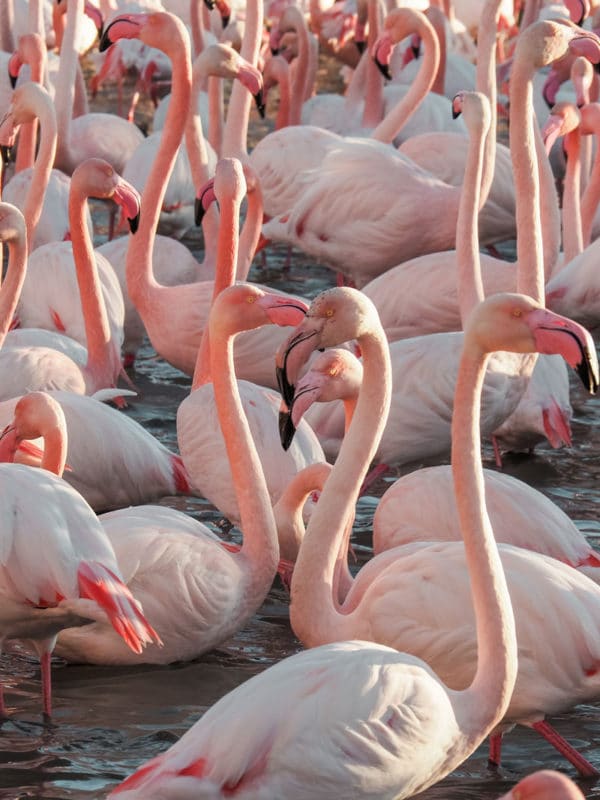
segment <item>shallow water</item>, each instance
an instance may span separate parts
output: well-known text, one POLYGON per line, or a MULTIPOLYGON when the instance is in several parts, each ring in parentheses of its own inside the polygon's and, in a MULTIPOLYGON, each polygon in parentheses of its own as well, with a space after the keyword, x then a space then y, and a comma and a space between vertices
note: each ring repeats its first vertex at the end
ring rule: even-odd
MULTIPOLYGON (((2 656, 2 676, 7 688, 8 717, 0 726, 0 798, 62 798, 72 800, 99 798, 146 760, 165 750, 213 703, 238 684, 300 648, 287 621, 287 596, 277 583, 253 621, 231 641, 194 662, 163 667, 148 666, 116 668, 68 665, 57 659, 53 666, 54 713, 50 722, 41 715, 39 672, 36 662, 20 652, 2 656)), ((599 542, 600 528, 596 514, 598 477, 597 453, 600 442, 597 399, 588 399, 577 390, 578 408, 574 425, 574 448, 560 451, 540 447, 534 456, 507 456, 504 469, 537 487, 568 512, 591 539, 599 542)), ((536 732, 520 727, 505 738, 502 770, 489 770, 484 745, 459 770, 420 796, 430 799, 496 798, 521 777, 538 768, 559 768, 574 776, 574 771, 536 732)), ((141 393, 127 411, 170 447, 176 447, 175 418, 177 406, 188 391, 190 380, 155 357, 147 345, 132 376, 141 393)), ((295 252, 292 272, 281 270, 284 249, 268 255, 268 269, 254 266, 251 278, 311 297, 334 279, 327 269, 310 266, 310 278, 300 277, 309 267, 304 257, 295 252)), ((560 732, 600 769, 600 707, 587 704, 552 720, 560 732)), ((360 501, 353 540, 359 563, 367 559, 370 551, 370 523, 378 498, 395 476, 378 481, 371 494, 360 501)), ((225 530, 229 524, 203 499, 177 497, 161 501, 225 530)), ((600 798, 600 784, 585 782, 581 785, 588 798, 600 798)), ((491 450, 486 449, 486 466, 492 466, 491 450)), ((548 658, 552 658, 552 643, 548 642, 548 658)))

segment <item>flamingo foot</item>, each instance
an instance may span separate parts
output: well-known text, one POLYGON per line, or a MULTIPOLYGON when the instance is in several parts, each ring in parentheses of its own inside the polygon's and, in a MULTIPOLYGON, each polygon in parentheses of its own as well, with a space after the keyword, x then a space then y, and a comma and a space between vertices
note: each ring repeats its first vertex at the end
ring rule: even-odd
POLYGON ((571 745, 546 721, 542 720, 531 725, 531 727, 539 733, 563 755, 578 771, 583 777, 598 777, 600 773, 588 760, 571 745))
POLYGON ((388 472, 390 468, 387 464, 380 463, 370 470, 362 484, 359 493, 359 497, 364 495, 369 487, 379 478, 388 472))
POLYGON ((43 709, 45 714, 49 716, 51 715, 51 662, 51 655, 49 651, 45 651, 42 655, 40 659, 42 687, 43 709))
POLYGON ((500 451, 500 447, 498 441, 496 437, 492 435, 492 442, 494 453, 496 466, 501 469, 503 465, 502 460, 502 456, 500 451))
POLYGON ((489 740, 489 746, 488 765, 491 767, 499 767, 501 763, 501 751, 503 734, 500 733, 490 735, 489 740))

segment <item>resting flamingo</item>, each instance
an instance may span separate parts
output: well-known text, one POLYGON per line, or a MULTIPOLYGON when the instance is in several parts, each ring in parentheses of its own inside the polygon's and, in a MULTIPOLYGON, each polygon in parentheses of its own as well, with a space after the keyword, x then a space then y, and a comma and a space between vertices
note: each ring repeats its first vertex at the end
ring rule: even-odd
MULTIPOLYGON (((98 159, 90 159, 77 169, 71 181, 73 224, 73 249, 76 259, 77 276, 84 308, 88 353, 86 362, 82 367, 58 351, 45 347, 15 346, 3 348, 0 352, 0 363, 3 371, 11 373, 11 381, 2 394, 3 399, 19 395, 30 389, 62 388, 79 393, 92 393, 107 387, 114 387, 121 370, 119 351, 110 333, 93 260, 89 254, 91 246, 85 225, 83 211, 86 197, 92 194, 115 199, 125 207, 134 228, 139 211, 139 199, 137 193, 117 175, 109 164, 98 159)), ((26 261, 26 242, 14 239, 14 272, 19 275, 22 283, 26 261)), ((18 291, 15 291, 14 300, 18 299, 18 291)), ((39 253, 46 248, 40 248, 35 252, 39 253)))
MULTIPOLYGON (((0 614, 0 638, 22 638, 31 640, 41 660, 44 712, 51 714, 51 692, 50 661, 58 632, 65 627, 84 624, 95 618, 107 618, 132 651, 139 652, 149 643, 161 644, 159 638, 146 620, 138 604, 122 580, 113 549, 94 512, 75 490, 51 472, 60 472, 64 469, 66 452, 64 448, 47 448, 40 471, 16 464, 0 464, 2 557, 0 561, 0 592, 2 596, 2 610, 0 614)), ((42 429, 55 425, 55 403, 42 422, 42 429)), ((22 415, 27 416, 28 396, 19 401, 22 415)))

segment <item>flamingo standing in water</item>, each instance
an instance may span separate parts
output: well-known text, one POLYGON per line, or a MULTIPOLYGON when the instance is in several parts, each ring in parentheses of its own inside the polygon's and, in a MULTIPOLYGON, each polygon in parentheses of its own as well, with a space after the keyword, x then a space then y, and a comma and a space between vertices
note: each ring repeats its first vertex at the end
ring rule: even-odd
MULTIPOLYGON (((358 793, 381 798, 406 798, 428 787, 464 760, 502 718, 509 704, 517 668, 516 641, 509 600, 483 497, 477 404, 489 351, 499 347, 522 350, 561 349, 574 365, 585 360, 590 341, 579 327, 546 311, 527 298, 515 295, 489 299, 472 314, 467 331, 455 406, 456 448, 454 462, 457 500, 469 566, 478 631, 476 675, 461 692, 447 688, 425 662, 392 649, 356 641, 321 646, 286 659, 233 691, 211 708, 175 746, 139 769, 109 796, 140 799, 172 794, 190 798, 206 792, 215 797, 329 797, 352 797, 358 793), (286 697, 284 716, 275 700, 286 697)), ((312 639, 343 632, 355 635, 360 608, 367 595, 353 597, 350 607, 337 609, 331 595, 331 580, 339 544, 384 423, 390 400, 390 364, 384 337, 371 304, 352 290, 336 289, 320 294, 285 349, 286 367, 293 375, 309 350, 357 337, 363 349, 367 391, 362 394, 350 431, 307 528, 292 585, 293 625, 312 639), (317 561, 326 588, 316 590, 311 575, 317 561)), ((590 381, 598 376, 590 361, 590 381)))
MULTIPOLYGON (((1 554, 0 559, 0 593, 2 600, 0 615, 0 640, 15 638, 31 640, 41 659, 44 712, 51 714, 51 690, 50 661, 58 632, 66 626, 86 624, 96 618, 107 619, 132 650, 139 653, 150 641, 160 645, 160 639, 146 620, 138 604, 122 580, 113 549, 95 514, 79 494, 53 473, 61 473, 65 466, 66 448, 60 445, 47 447, 40 471, 16 464, 0 464, 0 489, 2 513, 0 519, 1 554)), ((55 430, 58 404, 49 404, 41 415, 37 407, 35 426, 44 433, 47 428, 55 430)), ((26 428, 30 396, 25 396, 18 404, 22 428, 26 428)), ((3 438, 12 432, 4 430, 3 438)), ((58 422, 64 426, 64 418, 58 422)))
MULTIPOLYGON (((2 395, 3 399, 19 395, 30 389, 56 388, 90 394, 107 387, 114 387, 121 370, 119 352, 111 336, 94 263, 83 211, 86 199, 90 194, 113 199, 123 205, 134 229, 139 215, 139 198, 136 192, 117 175, 109 164, 99 159, 90 159, 76 170, 71 180, 71 208, 73 243, 80 294, 85 312, 84 317, 88 350, 86 364, 80 366, 60 352, 49 348, 17 345, 0 349, 0 364, 2 369, 11 375, 11 382, 2 395)), ((24 276, 26 259, 26 243, 22 242, 15 252, 16 274, 24 276)))

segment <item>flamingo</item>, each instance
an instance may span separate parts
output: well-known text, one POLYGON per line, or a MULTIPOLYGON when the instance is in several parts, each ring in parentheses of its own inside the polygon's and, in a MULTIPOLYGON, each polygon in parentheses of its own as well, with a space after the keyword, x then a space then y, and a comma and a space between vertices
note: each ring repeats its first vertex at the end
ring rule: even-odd
MULTIPOLYGON (((0 587, 2 610, 0 614, 0 637, 31 640, 41 660, 44 712, 51 714, 51 691, 50 660, 58 632, 69 625, 80 625, 97 618, 107 618, 132 651, 140 652, 146 644, 161 642, 122 580, 113 549, 94 512, 75 490, 51 472, 62 472, 65 464, 65 448, 48 447, 39 471, 19 464, 0 464, 0 492, 2 496, 0 587), (39 555, 43 550, 45 557, 41 560, 39 555)), ((36 423, 43 431, 56 425, 55 412, 60 408, 55 404, 47 407, 43 416, 38 413, 36 423)), ((18 408, 25 426, 29 396, 19 400, 18 408)))
MULTIPOLYGON (((53 101, 47 91, 36 83, 31 82, 19 87, 14 91, 9 108, 0 125, 0 144, 11 146, 15 136, 19 131, 19 151, 24 128, 31 124, 31 120, 39 119, 41 129, 40 144, 34 166, 17 172, 4 188, 4 199, 23 210, 27 226, 29 252, 48 242, 62 241, 70 238, 68 203, 70 180, 63 172, 51 168, 55 157, 57 135, 56 118, 53 101)), ((94 233, 89 210, 86 214, 86 222, 90 236, 94 233)))
POLYGON ((277 569, 279 551, 275 526, 261 467, 250 434, 232 372, 231 339, 243 327, 270 323, 286 325, 297 322, 304 312, 304 306, 292 298, 267 294, 247 284, 240 284, 222 293, 216 301, 210 324, 211 362, 220 421, 237 490, 244 538, 241 548, 227 548, 215 535, 184 515, 150 506, 116 511, 103 518, 127 580, 148 606, 147 614, 166 647, 148 649, 141 658, 129 654, 103 624, 93 626, 86 637, 64 637, 60 653, 96 663, 131 663, 142 660, 157 664, 193 658, 224 641, 245 624, 263 602, 277 569))
MULTIPOLYGON (((110 334, 96 274, 89 253, 90 245, 83 214, 84 198, 96 192, 101 196, 114 198, 125 206, 134 226, 139 212, 139 198, 132 188, 116 175, 112 167, 104 161, 91 159, 78 168, 72 178, 73 245, 81 290, 82 302, 86 309, 85 323, 87 336, 88 354, 85 366, 80 366, 58 351, 46 347, 36 348, 21 346, 4 347, 0 352, 0 363, 4 371, 11 374, 11 381, 2 394, 3 399, 16 396, 34 388, 62 388, 79 393, 93 393, 108 386, 113 386, 121 370, 118 352, 110 334)), ((12 306, 16 303, 25 270, 26 258, 26 243, 19 238, 25 234, 24 228, 12 236, 13 270, 18 285, 14 285, 10 293, 12 306)))
MULTIPOLYGON (((217 423, 218 408, 206 356, 209 345, 206 338, 200 346, 191 394, 181 404, 177 413, 177 432, 180 451, 193 485, 199 493, 206 497, 230 520, 238 521, 240 512, 225 448, 225 442, 217 423)), ((271 502, 276 502, 296 472, 314 461, 324 461, 324 456, 316 437, 307 423, 302 430, 298 446, 285 453, 278 445, 278 421, 280 406, 280 397, 276 392, 247 381, 238 381, 238 388, 255 444, 261 461, 271 502)), ((240 162, 235 159, 222 159, 218 164, 213 190, 219 201, 221 213, 218 256, 218 279, 214 282, 213 298, 217 297, 223 288, 233 283, 237 257, 237 227, 240 206, 244 192, 244 177, 240 162)))
MULTIPOLYGON (((215 796, 304 798, 310 796, 350 797, 356 794, 390 798, 409 797, 436 782, 465 758, 502 718, 508 706, 517 668, 516 645, 509 600, 486 511, 482 487, 476 400, 481 389, 488 352, 496 347, 512 347, 518 350, 561 349, 572 363, 579 363, 591 341, 576 325, 551 314, 526 297, 512 295, 487 300, 471 315, 455 406, 456 451, 454 461, 457 500, 472 583, 478 635, 476 676, 460 691, 448 689, 425 662, 394 650, 360 641, 339 641, 288 658, 242 685, 213 706, 171 749, 142 767, 109 795, 116 798, 156 797, 177 793, 179 797, 215 796), (283 719, 275 699, 286 696, 283 719), (230 736, 251 726, 252 736, 230 736), (567 330, 585 338, 577 345, 567 330), (226 730, 227 750, 220 730, 226 730)), ((376 449, 390 401, 390 366, 383 335, 372 306, 350 289, 336 289, 320 294, 286 346, 286 367, 293 376, 309 350, 358 336, 364 355, 367 391, 361 399, 348 436, 307 528, 292 583, 292 624, 314 640, 333 630, 355 633, 360 608, 368 593, 356 598, 357 607, 337 609, 330 593, 337 541, 343 534, 369 462, 376 449), (318 559, 326 588, 317 591, 309 575, 318 559)), ((598 375, 590 364, 590 377, 598 375)))
MULTIPOLYGON (((386 552, 372 559, 359 574, 341 605, 332 596, 336 582, 335 566, 350 510, 342 499, 330 513, 321 514, 330 487, 334 498, 342 494, 332 473, 310 520, 292 578, 290 618, 295 633, 307 647, 350 638, 365 639, 408 650, 425 659, 450 686, 464 688, 472 681, 475 638, 465 638, 464 616, 468 583, 463 547, 460 543, 431 544, 420 542, 386 552), (435 590, 435 601, 427 600, 435 590)), ((587 609, 600 603, 600 588, 584 575, 548 557, 505 545, 500 548, 515 611, 519 649, 519 670, 516 686, 501 726, 495 731, 493 758, 499 759, 499 734, 516 722, 529 725, 550 740, 584 774, 596 774, 595 769, 551 728, 544 716, 598 696, 600 684, 594 665, 600 657, 600 650, 589 650, 589 626, 598 627, 587 609), (568 628, 572 637, 548 667, 537 647, 556 636, 553 625, 568 628), (538 605, 557 609, 547 623, 530 610, 538 605), (539 625, 547 625, 540 639, 539 625)), ((344 485, 358 491, 369 461, 378 447, 360 416, 379 419, 388 390, 387 355, 384 336, 373 307, 360 293, 337 289, 321 294, 281 352, 283 396, 289 398, 289 384, 311 350, 356 337, 363 353, 363 393, 369 400, 362 404, 362 394, 335 466, 343 464, 344 485)), ((488 298, 471 313, 467 326, 453 418, 453 472, 456 481, 456 460, 468 453, 480 462, 479 445, 466 440, 466 430, 479 429, 479 414, 469 419, 467 392, 476 372, 481 386, 487 358, 471 340, 476 336, 486 340, 488 348, 524 348, 525 333, 518 333, 519 345, 502 342, 509 328, 530 328, 536 351, 561 352, 579 372, 589 389, 595 392, 598 376, 593 342, 583 327, 551 313, 524 295, 502 294, 488 298), (545 343, 543 331, 552 331, 545 343)), ((460 517, 460 495, 456 493, 456 502, 460 517)), ((483 477, 477 475, 483 492, 483 477)))
POLYGON ((101 157, 108 161, 121 174, 131 154, 143 139, 141 131, 133 124, 112 114, 88 113, 71 120, 71 114, 73 103, 73 87, 78 61, 78 55, 74 44, 83 11, 83 0, 69 0, 66 13, 67 18, 61 53, 61 59, 55 97, 58 131, 58 144, 55 166, 70 174, 80 162, 90 157, 101 157))

